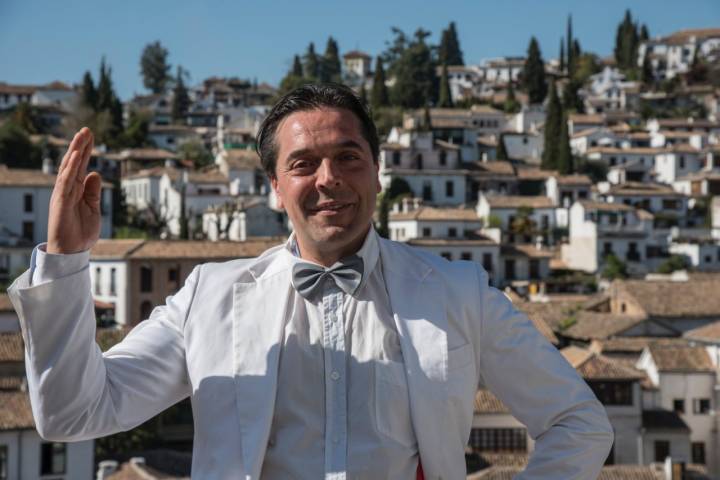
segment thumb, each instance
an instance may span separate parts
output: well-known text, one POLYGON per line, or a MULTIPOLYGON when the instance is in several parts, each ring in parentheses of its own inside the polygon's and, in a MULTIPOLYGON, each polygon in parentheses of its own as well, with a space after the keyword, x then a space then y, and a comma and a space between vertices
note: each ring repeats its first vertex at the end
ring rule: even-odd
POLYGON ((102 180, 101 176, 96 172, 92 172, 87 175, 84 181, 84 190, 83 197, 90 206, 99 208, 101 196, 102 180))

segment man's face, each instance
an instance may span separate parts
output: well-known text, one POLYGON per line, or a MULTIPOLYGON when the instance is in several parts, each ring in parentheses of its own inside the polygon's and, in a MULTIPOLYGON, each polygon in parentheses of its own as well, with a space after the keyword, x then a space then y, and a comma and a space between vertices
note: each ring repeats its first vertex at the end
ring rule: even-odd
POLYGON ((301 249, 311 249, 316 252, 343 251, 363 237, 367 230, 375 207, 376 195, 381 189, 378 177, 378 164, 374 162, 369 145, 361 133, 361 124, 353 113, 344 109, 325 108, 292 113, 279 124, 275 136, 278 152, 275 177, 271 181, 281 208, 286 210, 295 230, 301 249))

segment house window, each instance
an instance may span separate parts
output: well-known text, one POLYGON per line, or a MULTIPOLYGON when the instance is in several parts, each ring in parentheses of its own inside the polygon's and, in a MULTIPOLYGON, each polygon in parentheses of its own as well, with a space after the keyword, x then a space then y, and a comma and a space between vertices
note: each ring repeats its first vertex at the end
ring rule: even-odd
POLYGON ((483 267, 488 273, 492 272, 493 269, 492 254, 488 253, 484 253, 483 256, 483 262, 482 260, 483 267))
POLYGON ((680 169, 684 169, 685 167, 685 157, 681 155, 679 158, 679 167, 680 169))
POLYGON ((630 242, 629 244, 629 248, 626 255, 626 259, 629 261, 633 261, 637 262, 641 260, 639 251, 637 249, 637 243, 635 242, 630 242))
POLYGON ((685 413, 685 403, 684 399, 674 399, 673 402, 673 411, 677 413, 685 413))
POLYGON ((578 193, 578 197, 579 199, 583 199, 587 198, 587 192, 585 191, 579 191, 578 193))
POLYGON ((529 277, 532 279, 536 279, 540 278, 540 269, 539 260, 535 259, 531 259, 529 263, 529 277))
POLYGON ((22 224, 22 232, 23 239, 33 242, 34 240, 34 222, 30 221, 24 221, 22 224))
POLYGON ((654 461, 662 463, 670 454, 670 442, 665 440, 656 440, 654 443, 654 461))
POLYGON ((423 158, 422 154, 417 154, 415 158, 415 168, 418 170, 422 170, 423 168, 423 158))
POLYGON ((110 290, 109 294, 114 296, 115 294, 116 296, 116 267, 115 269, 114 267, 110 269, 110 290))
POLYGON ((140 266, 140 292, 151 292, 153 288, 152 281, 152 268, 148 266, 140 266))
POLYGON ((33 195, 31 194, 25 194, 24 197, 24 212, 28 213, 32 213, 33 211, 33 195))
POLYGON ((451 228, 448 228, 448 237, 453 238, 457 237, 457 229, 453 227, 449 227, 451 228))
POLYGON ((439 161, 440 165, 445 166, 447 163, 447 152, 443 150, 441 150, 439 154, 439 161))
POLYGON ((44 443, 41 445, 40 472, 41 475, 65 474, 66 468, 66 445, 62 443, 44 443))
POLYGON ((441 252, 440 256, 441 255, 444 258, 448 260, 452 260, 452 256, 450 252, 441 252))
POLYGON ((612 166, 616 165, 617 161, 616 157, 611 156, 609 159, 610 163, 610 166, 612 166))
POLYGON ((706 398, 694 398, 693 401, 693 414, 709 414, 710 408, 710 399, 706 398))
POLYGON ((431 237, 431 228, 429 227, 423 227, 422 232, 422 236, 425 237, 431 237))
POLYGON ((712 261, 712 257, 708 255, 707 255, 703 258, 705 259, 705 263, 711 263, 712 261))
POLYGON ((446 181, 446 197, 448 197, 449 198, 454 196, 454 182, 452 181, 446 181))
POLYGON ((622 382, 590 381, 588 383, 598 399, 603 405, 633 405, 632 384, 631 382, 622 382))
POLYGON ((423 200, 428 201, 432 201, 433 197, 432 186, 430 182, 427 182, 423 184, 423 190, 422 197, 423 195, 423 200))
POLYGON ((141 303, 140 314, 140 319, 141 321, 147 319, 150 315, 152 311, 152 304, 151 302, 146 300, 141 303))
POLYGON ((461 258, 462 260, 471 261, 472 259, 472 253, 468 252, 462 252, 461 254, 461 258))
POLYGON ((516 276, 515 267, 515 260, 513 259, 506 259, 505 262, 505 278, 508 280, 514 280, 516 276))
POLYGON ((503 452, 527 452, 527 434, 525 429, 519 428, 473 428, 471 432, 469 444, 472 449, 480 451, 503 452))
POLYGON ((692 442, 692 463, 696 464, 700 464, 702 465, 706 464, 705 447, 704 442, 692 442))
POLYGON ((613 253, 612 246, 611 242, 604 242, 603 245, 603 256, 605 256, 609 255, 613 253))
POLYGON ((5 445, 0 445, 0 480, 8 480, 8 447, 5 445))
POLYGON ((95 272, 95 294, 100 296, 101 292, 101 269, 100 267, 96 267, 95 272))
POLYGON ((395 151, 392 155, 393 163, 393 165, 397 166, 400 165, 401 156, 400 152, 395 151))

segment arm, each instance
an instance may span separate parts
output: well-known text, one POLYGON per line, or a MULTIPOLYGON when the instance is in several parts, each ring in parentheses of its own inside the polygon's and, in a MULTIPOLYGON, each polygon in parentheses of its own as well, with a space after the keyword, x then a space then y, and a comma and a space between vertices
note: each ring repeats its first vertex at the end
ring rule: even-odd
POLYGON ((183 328, 194 293, 197 280, 197 268, 189 277, 184 287, 175 295, 167 299, 165 306, 154 309, 149 319, 140 323, 124 340, 103 354, 95 342, 95 317, 86 252, 72 256, 56 256, 51 259, 43 258, 33 276, 47 278, 51 269, 58 278, 38 284, 31 282, 31 271, 26 272, 9 288, 9 295, 18 313, 26 348, 26 367, 31 404, 38 431, 43 438, 56 441, 75 441, 99 437, 133 428, 189 395, 191 391, 188 380, 185 359, 183 328), (85 262, 79 270, 75 268, 79 260, 85 262))
POLYGON ((487 273, 479 269, 482 319, 481 324, 480 370, 483 382, 510 410, 515 417, 527 426, 529 434, 537 443, 526 470, 517 479, 596 479, 613 443, 613 431, 604 409, 585 382, 554 347, 537 331, 525 314, 515 309, 502 292, 488 285, 487 273))

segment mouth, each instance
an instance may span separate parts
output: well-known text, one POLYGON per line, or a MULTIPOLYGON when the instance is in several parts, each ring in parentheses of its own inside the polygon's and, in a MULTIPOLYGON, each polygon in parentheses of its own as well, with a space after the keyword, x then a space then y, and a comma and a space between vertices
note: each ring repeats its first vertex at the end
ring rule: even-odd
POLYGON ((330 216, 339 214, 343 212, 353 205, 352 203, 329 202, 322 204, 318 205, 309 209, 310 213, 314 215, 323 215, 330 216))

